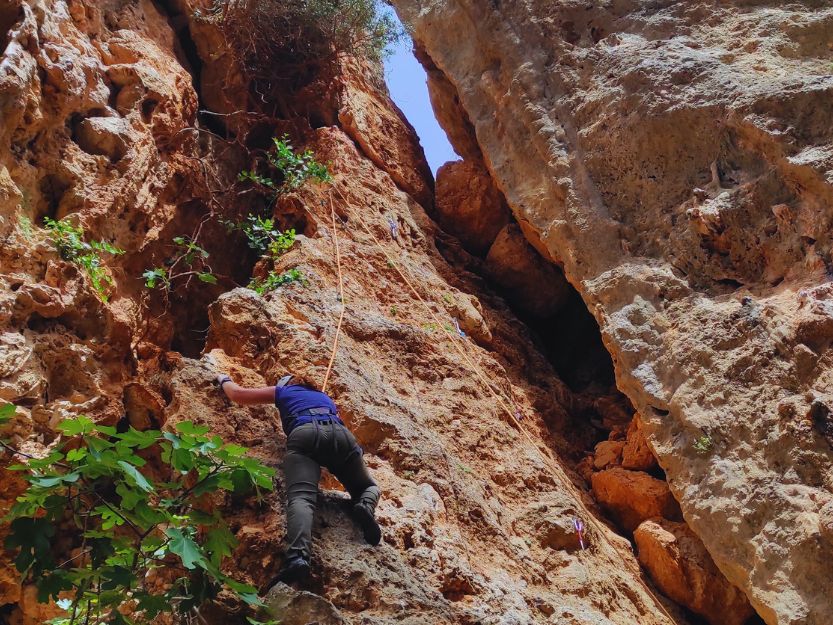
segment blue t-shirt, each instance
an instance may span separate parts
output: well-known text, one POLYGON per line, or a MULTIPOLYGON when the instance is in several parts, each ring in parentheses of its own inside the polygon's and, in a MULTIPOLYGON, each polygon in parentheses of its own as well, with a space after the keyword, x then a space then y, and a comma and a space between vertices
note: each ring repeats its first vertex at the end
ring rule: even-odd
POLYGON ((290 385, 275 388, 275 405, 279 410, 284 431, 287 436, 296 426, 306 422, 311 422, 314 417, 300 417, 293 419, 292 416, 302 411, 314 408, 328 408, 333 415, 337 415, 337 407, 330 397, 324 393, 301 385, 290 385))

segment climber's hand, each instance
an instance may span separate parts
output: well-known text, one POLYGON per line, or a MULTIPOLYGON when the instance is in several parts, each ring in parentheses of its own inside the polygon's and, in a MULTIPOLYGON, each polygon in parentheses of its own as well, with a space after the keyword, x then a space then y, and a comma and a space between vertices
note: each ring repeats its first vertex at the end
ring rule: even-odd
POLYGON ((226 374, 218 374, 216 377, 216 384, 223 390, 224 383, 231 382, 231 377, 226 374))

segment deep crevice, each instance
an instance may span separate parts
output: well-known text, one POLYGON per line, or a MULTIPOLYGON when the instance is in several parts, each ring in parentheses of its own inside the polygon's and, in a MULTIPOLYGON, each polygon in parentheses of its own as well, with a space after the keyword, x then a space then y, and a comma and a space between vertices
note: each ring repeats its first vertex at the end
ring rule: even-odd
POLYGON ((201 125, 212 132, 223 138, 227 138, 227 130, 220 117, 201 111, 208 110, 203 98, 201 78, 203 62, 199 54, 198 49, 190 30, 190 18, 178 4, 175 0, 152 0, 154 5, 161 14, 167 17, 168 23, 175 36, 175 52, 181 65, 187 70, 192 79, 192 84, 198 99, 198 119, 201 125))
POLYGON ((0 55, 4 52, 10 41, 12 28, 23 18, 22 4, 10 2, 0 6, 0 55))

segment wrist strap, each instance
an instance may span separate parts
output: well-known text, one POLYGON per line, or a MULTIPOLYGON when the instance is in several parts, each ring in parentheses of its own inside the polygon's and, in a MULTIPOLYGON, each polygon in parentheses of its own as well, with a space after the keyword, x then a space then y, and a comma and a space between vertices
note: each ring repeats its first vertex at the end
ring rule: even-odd
POLYGON ((230 377, 229 376, 225 376, 225 377, 221 379, 219 383, 220 387, 221 389, 225 383, 230 382, 232 381, 230 377))

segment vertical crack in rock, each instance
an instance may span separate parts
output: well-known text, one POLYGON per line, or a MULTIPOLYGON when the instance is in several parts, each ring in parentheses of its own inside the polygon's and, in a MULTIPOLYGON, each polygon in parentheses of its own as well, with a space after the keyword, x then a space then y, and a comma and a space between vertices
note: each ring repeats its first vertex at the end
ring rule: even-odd
MULTIPOLYGON (((825 536, 833 476, 833 452, 813 403, 827 395, 831 366, 830 257, 831 135, 825 99, 833 85, 829 70, 831 9, 814 4, 763 3, 749 10, 731 3, 717 7, 697 0, 647 8, 632 4, 608 5, 397 0, 393 3, 441 79, 435 82, 435 110, 464 112, 465 120, 448 133, 459 152, 461 129, 471 125, 481 157, 527 239, 544 257, 557 261, 600 325, 604 343, 613 358, 618 383, 640 414, 639 428, 667 476, 684 517, 722 573, 744 592, 766 623, 820 625, 828 620, 833 544, 825 536)), ((645 527, 640 558, 655 558, 658 544, 685 552, 683 535, 669 527, 645 527)), ((594 473, 594 489, 635 481, 619 467, 594 473)), ((610 440, 594 459, 603 466, 617 462, 629 441, 610 440)), ((671 579, 652 562, 647 565, 655 579, 671 579)))

